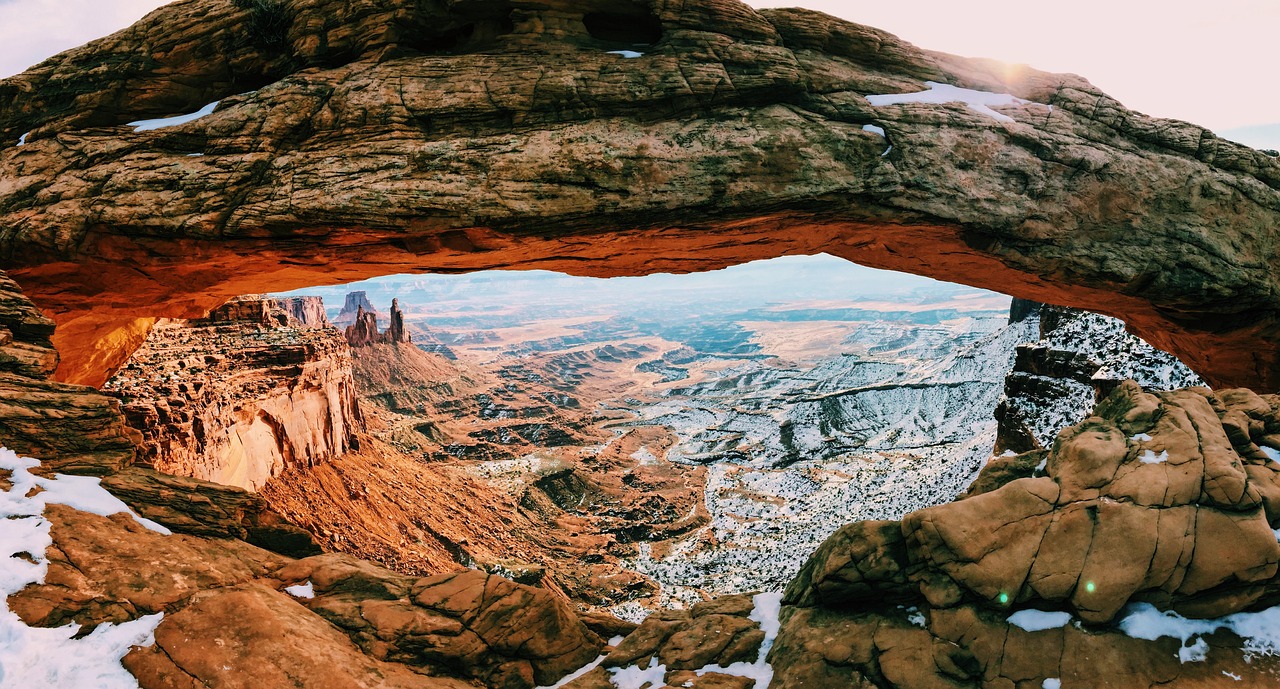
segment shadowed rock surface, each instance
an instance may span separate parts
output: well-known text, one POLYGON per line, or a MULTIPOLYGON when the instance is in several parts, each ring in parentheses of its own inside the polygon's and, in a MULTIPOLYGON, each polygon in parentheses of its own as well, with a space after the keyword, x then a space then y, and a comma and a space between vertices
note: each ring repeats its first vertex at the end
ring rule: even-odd
POLYGON ((63 380, 99 383, 125 358, 152 316, 195 318, 235 294, 402 272, 531 266, 597 276, 705 269, 776 255, 825 251, 877 267, 899 269, 1119 315, 1150 342, 1180 356, 1211 383, 1273 389, 1278 384, 1275 226, 1280 222, 1280 160, 1188 124, 1134 114, 1080 78, 923 51, 883 32, 806 10, 755 11, 732 0, 601 3, 577 0, 337 3, 309 0, 263 3, 187 0, 157 11, 127 30, 63 54, 0 83, 0 138, 27 143, 0 148, 0 255, 12 274, 58 320, 63 380), (1001 121, 960 104, 871 106, 864 95, 921 92, 926 80, 1014 95, 1029 102, 1000 108, 1001 121), (185 124, 135 132, 128 121, 197 111, 214 100, 216 111, 185 124), (624 48, 644 54, 631 60, 608 51, 624 48))

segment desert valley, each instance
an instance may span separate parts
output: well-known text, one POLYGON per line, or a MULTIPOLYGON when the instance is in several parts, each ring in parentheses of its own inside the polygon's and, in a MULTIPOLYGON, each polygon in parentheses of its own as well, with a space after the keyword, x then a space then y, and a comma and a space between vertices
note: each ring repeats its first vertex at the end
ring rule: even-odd
POLYGON ((119 31, 0 80, 0 549, 0 687, 414 689, 1129 689, 1280 686, 1280 158, 1261 127, 1232 137, 1129 109, 1082 77, 927 50, 880 30, 807 9, 761 9, 732 0, 369 0, 180 0, 119 31))

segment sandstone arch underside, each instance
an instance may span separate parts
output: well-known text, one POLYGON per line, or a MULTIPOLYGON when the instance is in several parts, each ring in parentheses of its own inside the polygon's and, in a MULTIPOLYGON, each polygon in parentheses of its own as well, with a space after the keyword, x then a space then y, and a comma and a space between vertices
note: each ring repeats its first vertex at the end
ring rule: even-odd
POLYGON ((127 30, 63 54, 0 83, 0 263, 59 325, 60 379, 97 384, 129 354, 155 317, 194 317, 239 293, 281 290, 394 273, 534 267, 601 276, 712 269, 756 258, 826 251, 867 265, 902 270, 1123 317, 1140 336, 1178 355, 1212 383, 1275 390, 1280 384, 1280 302, 1277 298, 1280 160, 1188 124, 1131 113, 1081 78, 924 51, 877 30, 803 10, 753 10, 732 0, 480 0, 372 2, 185 0, 158 10, 127 30), (926 80, 1015 96, 1027 102, 995 107, 999 118, 959 103, 872 105, 865 96, 923 91, 926 80), (216 111, 181 125, 137 131, 126 122, 195 111, 214 100, 216 111))

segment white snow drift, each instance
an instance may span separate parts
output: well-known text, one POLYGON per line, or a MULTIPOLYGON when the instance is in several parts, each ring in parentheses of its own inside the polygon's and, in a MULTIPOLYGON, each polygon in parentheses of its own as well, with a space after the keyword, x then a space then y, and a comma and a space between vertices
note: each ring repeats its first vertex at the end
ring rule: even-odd
POLYGON ((7 605, 8 597, 29 585, 43 582, 48 568, 45 551, 52 544, 51 523, 42 516, 48 504, 62 504, 83 511, 106 516, 122 512, 130 513, 141 525, 167 535, 167 528, 142 518, 101 487, 97 478, 56 474, 53 479, 36 476, 28 471, 40 464, 38 460, 20 457, 6 448, 0 447, 0 470, 8 471, 11 489, 0 493, 0 518, 6 519, 0 534, 0 687, 92 687, 96 689, 136 689, 137 681, 121 666, 120 660, 133 646, 154 644, 153 634, 164 613, 150 615, 122 624, 104 623, 82 638, 74 638, 81 628, 78 623, 50 629, 27 627, 7 605))
POLYGON ((870 95, 865 98, 872 106, 880 106, 909 103, 925 103, 934 104, 963 103, 973 110, 1003 122, 1014 122, 1012 118, 993 110, 990 106, 1007 106, 1025 104, 1031 102, 1009 94, 988 92, 963 88, 927 80, 925 84, 929 90, 919 92, 899 94, 870 95))

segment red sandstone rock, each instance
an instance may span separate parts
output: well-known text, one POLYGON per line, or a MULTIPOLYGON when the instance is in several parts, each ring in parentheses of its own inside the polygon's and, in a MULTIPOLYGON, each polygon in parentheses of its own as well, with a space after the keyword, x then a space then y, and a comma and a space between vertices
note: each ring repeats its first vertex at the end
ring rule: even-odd
POLYGON ((580 0, 337 3, 320 0, 251 3, 193 0, 157 11, 132 28, 63 54, 0 83, 0 139, 27 144, 0 149, 0 261, 60 323, 61 379, 100 384, 136 344, 140 318, 197 316, 245 289, 282 290, 389 273, 531 267, 602 276, 706 269, 783 254, 828 252, 872 266, 910 271, 1120 316, 1149 341, 1180 356, 1212 383, 1275 389, 1280 383, 1276 262, 1280 160, 1190 124, 1135 114, 1080 78, 927 52, 881 31, 805 10, 755 11, 733 0, 652 0, 608 6, 580 0), (1012 122, 998 121, 958 104, 870 106, 865 95, 920 91, 925 80, 1016 95, 1031 102, 1002 109, 1012 122), (181 126, 135 133, 127 121, 194 111, 217 99, 216 112, 181 126), (645 43, 633 61, 607 52, 645 43))
POLYGON ((201 321, 157 323, 142 346, 104 389, 122 399, 130 424, 144 432, 141 461, 164 472, 253 489, 292 466, 309 466, 339 455, 358 444, 357 433, 364 426, 354 390, 350 349, 334 328, 304 326, 276 300, 248 298, 227 302, 201 321))

